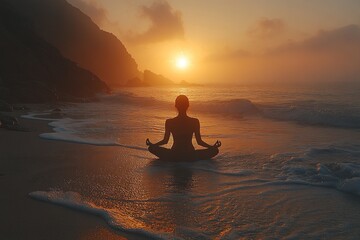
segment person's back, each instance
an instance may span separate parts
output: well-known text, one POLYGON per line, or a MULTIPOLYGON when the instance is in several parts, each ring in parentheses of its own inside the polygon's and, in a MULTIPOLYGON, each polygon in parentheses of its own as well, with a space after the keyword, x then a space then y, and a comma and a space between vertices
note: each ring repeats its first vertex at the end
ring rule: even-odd
POLYGON ((178 116, 174 118, 167 120, 167 123, 170 131, 173 137, 173 145, 171 149, 178 152, 180 151, 187 152, 195 150, 193 145, 192 142, 192 138, 196 130, 197 125, 198 121, 197 119, 186 116, 178 116))
POLYGON ((158 157, 162 159, 198 160, 203 159, 208 159, 214 157, 219 153, 218 149, 221 145, 221 141, 218 141, 212 146, 203 141, 201 137, 200 130, 200 124, 198 119, 187 116, 187 110, 189 106, 189 100, 185 95, 181 95, 176 98, 175 105, 179 113, 177 117, 170 119, 166 120, 165 127, 165 132, 163 140, 159 141, 158 143, 152 144, 148 138, 145 143, 149 146, 149 151, 158 157), (192 144, 192 136, 195 135, 196 140, 198 145, 208 148, 201 150, 196 150, 192 144), (171 149, 167 149, 159 146, 169 143, 170 134, 172 134, 174 142, 171 149))

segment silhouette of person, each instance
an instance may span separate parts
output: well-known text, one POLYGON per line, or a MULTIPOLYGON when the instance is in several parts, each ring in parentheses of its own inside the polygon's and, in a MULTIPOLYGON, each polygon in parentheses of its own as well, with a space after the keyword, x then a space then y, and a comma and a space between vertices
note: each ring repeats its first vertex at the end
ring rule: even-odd
POLYGON ((185 161, 209 159, 215 156, 219 153, 219 148, 222 142, 218 141, 213 145, 210 145, 202 140, 200 132, 200 123, 198 119, 189 117, 187 114, 187 110, 189 106, 189 99, 184 95, 179 95, 175 101, 175 106, 178 111, 178 115, 174 118, 165 120, 165 132, 163 140, 160 141, 154 144, 147 138, 146 143, 149 151, 160 159, 173 160, 181 160, 185 161), (198 145, 205 147, 207 149, 196 150, 192 144, 192 138, 194 134, 198 145), (173 137, 173 145, 171 149, 168 149, 160 146, 168 143, 171 133, 173 137))

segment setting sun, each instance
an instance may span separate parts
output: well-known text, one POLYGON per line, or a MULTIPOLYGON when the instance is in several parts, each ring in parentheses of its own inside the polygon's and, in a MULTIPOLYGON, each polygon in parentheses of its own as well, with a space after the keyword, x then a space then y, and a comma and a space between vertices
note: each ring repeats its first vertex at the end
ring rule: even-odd
POLYGON ((181 56, 179 56, 176 60, 176 67, 183 70, 188 68, 189 65, 189 61, 187 57, 183 55, 181 56))

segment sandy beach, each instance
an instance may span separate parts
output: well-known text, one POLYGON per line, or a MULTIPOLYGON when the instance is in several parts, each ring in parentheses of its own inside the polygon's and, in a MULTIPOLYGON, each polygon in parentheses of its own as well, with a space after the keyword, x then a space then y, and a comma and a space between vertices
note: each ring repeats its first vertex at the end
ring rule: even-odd
MULTIPOLYGON (((42 190, 47 190, 52 186, 59 184, 63 181, 63 177, 68 174, 76 174, 80 171, 85 174, 89 170, 99 169, 95 160, 99 155, 107 161, 114 161, 114 154, 119 150, 109 151, 108 147, 99 147, 61 142, 44 140, 38 136, 43 132, 52 132, 45 121, 28 120, 19 118, 20 124, 30 130, 30 132, 17 132, 0 129, 0 187, 2 191, 0 198, 1 205, 0 230, 0 238, 12 240, 21 239, 125 239, 139 239, 139 238, 112 230, 102 219, 92 215, 39 201, 30 198, 28 194, 33 191, 42 190), (47 174, 49 169, 53 170, 51 175, 47 174)), ((21 112, 13 115, 21 116, 21 112)))

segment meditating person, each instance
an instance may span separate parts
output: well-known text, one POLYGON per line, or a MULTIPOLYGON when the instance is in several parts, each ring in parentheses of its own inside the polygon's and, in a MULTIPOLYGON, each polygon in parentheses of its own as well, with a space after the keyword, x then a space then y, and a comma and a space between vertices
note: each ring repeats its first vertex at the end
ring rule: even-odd
POLYGON ((148 139, 146 141, 147 146, 149 146, 148 150, 157 157, 164 160, 183 161, 203 160, 212 158, 219 153, 218 149, 221 145, 221 141, 216 141, 215 145, 210 145, 202 140, 200 132, 200 124, 198 119, 189 117, 187 114, 187 110, 189 106, 189 100, 185 95, 181 95, 176 98, 175 105, 178 111, 178 115, 174 118, 165 120, 165 132, 163 140, 160 141, 154 144, 148 139), (192 138, 194 134, 198 145, 205 147, 207 149, 196 150, 192 144, 192 138), (171 133, 173 137, 173 145, 171 149, 168 149, 160 146, 168 143, 171 133))

